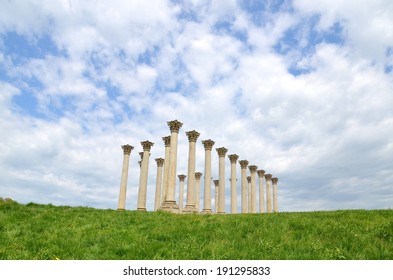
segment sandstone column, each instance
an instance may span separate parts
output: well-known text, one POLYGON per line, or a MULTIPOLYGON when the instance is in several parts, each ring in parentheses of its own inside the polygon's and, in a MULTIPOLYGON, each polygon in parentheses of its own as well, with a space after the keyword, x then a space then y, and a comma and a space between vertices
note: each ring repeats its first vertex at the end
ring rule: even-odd
POLYGON ((195 175, 196 194, 195 196, 196 198, 196 202, 195 207, 197 212, 200 212, 200 179, 202 175, 202 173, 198 172, 196 172, 195 175))
POLYGON ((247 199, 247 167, 249 162, 246 160, 240 160, 239 163, 241 166, 241 211, 242 213, 246 213, 248 212, 247 199))
POLYGON ((189 142, 189 150, 188 167, 187 192, 186 205, 184 210, 183 212, 190 213, 194 213, 196 212, 195 203, 196 205, 195 190, 195 163, 196 147, 196 143, 198 136, 199 138, 200 133, 194 130, 186 132, 189 142))
POLYGON ((272 211, 272 200, 271 187, 271 183, 272 175, 271 174, 267 174, 265 175, 266 183, 266 197, 267 213, 271 213, 272 211))
POLYGON ((177 213, 179 208, 177 204, 175 199, 176 183, 177 153, 178 133, 183 124, 177 120, 167 122, 171 132, 169 164, 167 191, 166 200, 162 207, 162 210, 177 213))
POLYGON ((204 170, 205 168, 204 175, 204 202, 203 209, 202 213, 212 213, 211 202, 211 152, 212 148, 215 143, 215 142, 210 139, 208 139, 208 140, 201 141, 204 146, 205 150, 205 165, 204 170))
POLYGON ((215 187, 215 208, 214 212, 217 213, 218 213, 218 206, 219 202, 218 204, 219 198, 219 180, 213 180, 215 187))
POLYGON ((184 181, 186 177, 186 175, 185 175, 181 174, 183 175, 178 175, 179 181, 179 212, 180 214, 183 213, 183 205, 184 189, 184 181))
POLYGON ((162 179, 162 168, 164 164, 164 159, 162 158, 156 158, 155 160, 157 164, 156 186, 155 202, 155 206, 154 209, 156 211, 160 208, 161 202, 161 197, 162 179))
POLYGON ((257 166, 255 165, 250 165, 249 167, 251 178, 251 213, 257 213, 256 196, 257 198, 256 185, 256 176, 257 166))
POLYGON ((264 186, 264 177, 265 171, 263 170, 258 170, 257 172, 259 179, 259 209, 260 213, 265 213, 265 202, 264 191, 265 193, 264 186))
POLYGON ((140 176, 140 180, 138 196, 137 210, 140 211, 146 211, 146 200, 147 192, 148 170, 149 160, 150 154, 150 150, 154 143, 147 141, 142 141, 141 144, 143 148, 143 153, 141 169, 140 176))
POLYGON ((247 176, 247 207, 248 205, 247 209, 247 213, 251 213, 251 176, 247 176))
POLYGON ((274 212, 278 212, 278 191, 277 187, 278 179, 277 177, 273 178, 272 177, 273 191, 273 210, 274 212))
POLYGON ((237 181, 236 174, 236 164, 238 159, 238 155, 234 154, 228 155, 228 157, 230 159, 231 167, 231 176, 230 180, 231 184, 231 212, 232 214, 236 214, 237 212, 237 200, 236 185, 237 181))
POLYGON ((129 160, 130 154, 133 148, 134 147, 127 144, 121 146, 123 150, 124 157, 123 158, 123 163, 122 170, 120 187, 120 191, 118 203, 118 210, 125 210, 126 193, 127 187, 128 174, 129 164, 129 160))
POLYGON ((218 214, 224 214, 225 212, 225 156, 228 150, 227 148, 221 147, 222 148, 217 148, 216 150, 219 156, 219 180, 218 199, 218 214))
POLYGON ((161 205, 165 202, 167 193, 168 185, 168 176, 169 166, 170 148, 170 136, 165 136, 167 137, 162 137, 163 140, 165 145, 164 167, 163 180, 163 181, 162 200, 161 205))

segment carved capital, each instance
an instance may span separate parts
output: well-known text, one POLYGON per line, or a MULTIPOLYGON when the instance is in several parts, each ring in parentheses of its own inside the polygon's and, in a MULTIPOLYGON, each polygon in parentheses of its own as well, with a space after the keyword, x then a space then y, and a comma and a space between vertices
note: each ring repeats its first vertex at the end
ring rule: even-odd
POLYGON ((247 182, 250 183, 251 183, 251 176, 247 176, 247 182))
POLYGON ((181 182, 185 180, 186 176, 187 175, 180 174, 182 175, 178 175, 178 177, 181 182))
POLYGON ((248 165, 249 162, 246 160, 240 160, 239 163, 240 164, 242 169, 246 169, 248 165))
POLYGON ((217 154, 218 152, 219 157, 225 157, 225 156, 227 152, 229 150, 224 147, 220 147, 222 148, 216 148, 217 154))
POLYGON ((124 155, 130 155, 131 152, 134 147, 127 144, 125 145, 123 145, 121 146, 123 150, 124 155))
POLYGON ((257 170, 257 166, 255 165, 252 165, 248 166, 248 167, 251 173, 255 173, 257 170))
POLYGON ((196 172, 195 174, 195 178, 196 180, 200 180, 200 179, 202 175, 202 173, 200 172, 196 172))
POLYGON ((228 157, 230 160, 231 164, 236 164, 237 161, 239 156, 236 154, 230 154, 232 155, 228 155, 228 157))
POLYGON ((175 132, 178 133, 183 124, 182 122, 181 124, 181 122, 177 120, 172 120, 174 121, 168 121, 167 123, 169 127, 171 132, 175 132))
POLYGON ((212 150, 212 148, 215 143, 213 140, 209 139, 207 140, 203 140, 202 143, 204 146, 205 150, 212 150))
POLYGON ((162 167, 164 163, 164 159, 162 158, 156 158, 155 160, 157 164, 157 167, 162 167))
POLYGON ((272 182, 274 185, 277 184, 278 180, 277 176, 276 178, 275 176, 273 179, 272 177, 272 182))
POLYGON ((189 142, 196 142, 198 137, 199 137, 200 133, 194 130, 186 132, 186 134, 188 138, 189 142))
POLYGON ((165 147, 170 147, 170 143, 171 137, 169 136, 164 136, 166 137, 162 137, 163 141, 164 141, 165 147))
POLYGON ((258 170, 257 173, 259 177, 264 177, 265 171, 263 170, 258 170))
POLYGON ((266 180, 269 181, 272 179, 272 174, 266 174, 265 177, 266 180))
POLYGON ((139 152, 139 157, 140 155, 141 160, 143 160, 143 152, 139 152))
POLYGON ((141 161, 138 161, 139 166, 141 167, 142 163, 142 159, 141 161))
POLYGON ((215 187, 218 187, 219 185, 219 180, 213 180, 215 187))
POLYGON ((141 141, 142 148, 143 146, 143 151, 150 151, 151 147, 155 144, 149 141, 143 141, 142 143, 141 141))

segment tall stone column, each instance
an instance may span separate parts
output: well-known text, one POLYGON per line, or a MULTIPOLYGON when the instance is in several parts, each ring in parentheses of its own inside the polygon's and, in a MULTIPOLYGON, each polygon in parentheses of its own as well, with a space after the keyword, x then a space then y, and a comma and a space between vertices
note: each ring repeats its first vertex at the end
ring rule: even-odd
POLYGON ((165 202, 167 194, 168 184, 168 176, 169 166, 170 148, 170 136, 165 136, 167 137, 162 137, 163 140, 165 145, 164 167, 163 177, 163 181, 162 200, 161 205, 165 202))
POLYGON ((150 153, 150 149, 155 144, 149 141, 142 141, 141 144, 143 148, 143 153, 141 169, 140 176, 140 180, 138 196, 137 209, 139 211, 146 211, 146 200, 147 192, 148 170, 150 153))
POLYGON ((167 122, 171 132, 170 148, 169 165, 168 178, 168 182, 166 200, 162 207, 162 210, 165 211, 177 213, 179 208, 179 207, 176 203, 175 197, 176 185, 176 181, 177 155, 178 135, 179 131, 183 124, 177 120, 167 122))
POLYGON ((155 205, 154 210, 156 211, 160 208, 162 199, 161 200, 162 176, 162 170, 164 163, 164 159, 162 158, 156 158, 155 160, 157 164, 156 186, 155 203, 155 205))
POLYGON ((118 210, 125 210, 126 193, 127 189, 128 172, 129 166, 129 160, 130 154, 133 148, 134 147, 127 144, 121 146, 123 150, 124 157, 123 158, 123 162, 121 178, 120 186, 120 190, 118 204, 118 210))
POLYGON ((251 213, 251 176, 247 176, 247 207, 248 205, 247 209, 247 213, 251 213))
POLYGON ((264 177, 265 171, 263 170, 258 170, 257 172, 259 180, 259 209, 260 213, 265 213, 265 202, 264 191, 265 193, 264 186, 264 177))
POLYGON ((184 211, 182 212, 189 213, 194 213, 196 212, 195 203, 196 205, 195 190, 195 163, 196 147, 196 143, 198 136, 199 138, 200 133, 194 130, 186 132, 189 142, 189 149, 188 168, 187 191, 186 205, 184 211))
POLYGON ((240 160, 239 163, 241 167, 241 212, 244 213, 248 213, 247 198, 247 167, 249 162, 246 160, 240 160))
POLYGON ((211 202, 211 152, 212 148, 215 143, 213 140, 209 139, 207 140, 203 140, 202 143, 204 145, 205 151, 204 182, 204 200, 203 209, 202 213, 209 214, 207 213, 212 213, 211 202))
POLYGON ((222 147, 215 150, 217 151, 219 158, 219 179, 218 200, 218 214, 224 214, 225 212, 225 156, 228 150, 227 148, 222 147))
POLYGON ((237 212, 237 200, 236 185, 237 181, 236 174, 236 164, 238 159, 238 155, 234 154, 228 155, 228 157, 230 159, 231 167, 231 176, 230 180, 231 184, 231 212, 232 214, 236 214, 237 212))
POLYGON ((219 198, 219 180, 213 180, 215 187, 215 206, 214 210, 215 208, 214 212, 217 213, 218 213, 218 206, 219 202, 218 204, 219 198))
POLYGON ((195 207, 197 212, 199 213, 200 211, 200 179, 203 173, 197 172, 195 174, 195 179, 196 193, 195 198, 196 196, 196 202, 195 207))
POLYGON ((179 181, 179 212, 180 214, 183 213, 183 206, 184 190, 184 181, 186 177, 186 175, 185 175, 181 174, 183 175, 178 175, 179 181))
POLYGON ((256 199, 257 195, 256 188, 256 176, 257 166, 255 165, 250 165, 249 168, 250 173, 251 177, 251 213, 257 213, 257 206, 256 199))
POLYGON ((278 191, 277 187, 278 179, 277 177, 273 178, 272 177, 273 191, 273 210, 274 212, 278 212, 278 191))
POLYGON ((272 175, 271 174, 267 174, 265 175, 266 183, 266 199, 267 213, 271 213, 272 211, 272 200, 271 187, 271 183, 272 175))

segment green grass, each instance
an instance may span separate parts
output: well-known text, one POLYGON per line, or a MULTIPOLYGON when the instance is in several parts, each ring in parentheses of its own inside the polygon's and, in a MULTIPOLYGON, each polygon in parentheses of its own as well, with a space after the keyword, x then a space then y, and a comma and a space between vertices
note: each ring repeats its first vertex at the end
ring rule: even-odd
POLYGON ((393 210, 359 210, 320 212, 232 215, 178 215, 160 212, 145 212, 104 210, 82 207, 61 207, 33 204, 22 205, 14 202, 0 202, 0 259, 89 259, 93 260, 104 259, 231 259, 363 259, 393 259, 393 210))

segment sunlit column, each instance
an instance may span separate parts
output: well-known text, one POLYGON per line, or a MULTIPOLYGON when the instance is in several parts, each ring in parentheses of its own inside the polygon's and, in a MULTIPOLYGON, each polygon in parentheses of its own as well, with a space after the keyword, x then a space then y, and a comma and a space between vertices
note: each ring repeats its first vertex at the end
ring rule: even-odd
POLYGON ((200 212, 200 181, 202 174, 201 172, 196 172, 195 175, 195 180, 196 192, 195 199, 196 197, 196 202, 195 207, 197 212, 200 212))
POLYGON ((170 148, 170 136, 169 136, 162 137, 163 141, 164 141, 165 149, 164 163, 163 182, 162 199, 161 206, 166 200, 168 185, 168 176, 169 166, 170 148))
POLYGON ((231 212, 232 214, 236 214, 237 212, 237 197, 236 186, 237 182, 236 173, 236 164, 238 159, 238 155, 234 154, 228 155, 228 157, 230 159, 231 167, 231 176, 230 180, 231 186, 231 212))
POLYGON ((196 142, 200 134, 200 133, 194 130, 186 132, 189 142, 189 149, 188 168, 187 191, 186 204, 185 208, 183 212, 191 213, 195 213, 196 212, 195 203, 196 205, 195 190, 195 164, 196 146, 196 142))
POLYGON ((241 167, 241 212, 244 213, 248 213, 247 196, 247 189, 248 191, 247 184, 247 167, 249 162, 246 160, 240 160, 239 163, 241 167))
POLYGON ((266 183, 266 199, 267 213, 271 213, 272 211, 272 198, 271 187, 271 183, 272 175, 271 174, 267 174, 265 175, 266 183))
POLYGON ((123 162, 121 178, 120 187, 120 191, 118 203, 118 210, 125 210, 126 195, 128 175, 129 163, 130 154, 133 148, 134 147, 127 144, 121 146, 123 150, 124 157, 123 158, 123 162))
POLYGON ((263 170, 258 170, 257 172, 259 180, 259 211, 260 213, 264 213, 266 212, 265 207, 265 198, 264 191, 265 193, 264 186, 264 177, 265 171, 263 170))
POLYGON ((214 212, 217 213, 218 213, 218 206, 219 202, 218 204, 219 198, 219 180, 213 180, 215 187, 215 206, 214 210, 215 208, 214 212))
POLYGON ((161 200, 162 176, 162 170, 164 163, 164 159, 162 158, 156 158, 155 160, 157 164, 156 186, 155 203, 155 205, 154 210, 157 211, 160 207, 162 199, 161 200))
POLYGON ((215 150, 217 151, 219 158, 219 179, 218 200, 218 214, 224 214, 225 212, 225 156, 228 150, 227 148, 222 147, 215 150))
POLYGON ((248 205, 247 209, 247 213, 251 213, 251 176, 247 176, 247 207, 248 205))
POLYGON ((277 187, 278 179, 277 177, 273 178, 272 177, 273 191, 273 210, 274 212, 278 212, 278 191, 277 187))
POLYGON ((138 196, 137 210, 140 211, 146 211, 146 200, 147 192, 148 170, 150 153, 150 149, 155 144, 149 141, 142 141, 141 144, 143 148, 142 167, 141 165, 140 180, 138 196))
POLYGON ((255 165, 250 165, 249 168, 250 173, 251 177, 251 213, 257 213, 256 199, 257 195, 256 188, 256 176, 257 166, 255 165))
POLYGON ((178 175, 179 181, 179 213, 183 213, 183 205, 184 189, 184 181, 186 177, 186 175, 181 174, 183 175, 178 175))
POLYGON ((202 141, 203 146, 204 144, 205 151, 204 182, 204 200, 203 209, 202 213, 212 213, 211 200, 211 152, 212 148, 215 143, 215 142, 210 139, 202 141))

